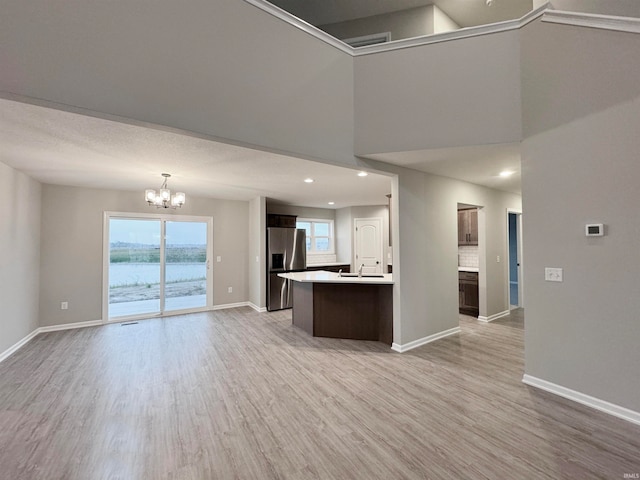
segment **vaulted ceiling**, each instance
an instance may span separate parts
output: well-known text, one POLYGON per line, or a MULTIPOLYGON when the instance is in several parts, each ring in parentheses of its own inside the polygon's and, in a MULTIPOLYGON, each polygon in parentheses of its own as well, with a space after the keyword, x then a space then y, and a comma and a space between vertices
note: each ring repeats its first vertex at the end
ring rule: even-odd
POLYGON ((313 25, 318 26, 404 10, 434 4, 462 27, 467 27, 481 25, 520 18, 533 8, 533 0, 493 0, 489 7, 485 0, 271 0, 271 3, 308 22, 313 25))
MULTIPOLYGON (((371 172, 367 177, 358 177, 355 170, 221 142, 217 139, 132 122, 86 115, 13 100, 0 98, 0 161, 24 172, 43 183, 140 191, 159 186, 162 172, 173 173, 170 186, 183 190, 191 195, 242 200, 263 196, 285 203, 326 208, 385 203, 391 185, 389 177, 371 172), (308 176, 315 179, 311 185, 303 182, 308 176)), ((467 148, 430 151, 388 153, 370 158, 513 192, 519 192, 519 157, 517 144, 486 148, 467 148), (517 172, 509 181, 498 180, 496 175, 505 168, 517 172)), ((354 1, 276 0, 281 3, 288 2, 302 4, 325 15, 315 17, 322 22, 348 18, 343 15, 359 16, 385 12, 392 8, 408 8, 424 4, 425 0, 358 0, 354 1)), ((465 16, 476 10, 483 12, 488 8, 483 0, 436 0, 437 4, 463 26, 470 22, 465 16)), ((491 12, 500 12, 506 3, 530 4, 530 0, 495 0, 491 12)))

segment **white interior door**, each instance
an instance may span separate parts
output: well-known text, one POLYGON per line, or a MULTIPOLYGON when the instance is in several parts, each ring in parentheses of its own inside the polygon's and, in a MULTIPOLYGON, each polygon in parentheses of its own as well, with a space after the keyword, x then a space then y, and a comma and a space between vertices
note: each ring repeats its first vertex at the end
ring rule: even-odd
POLYGON ((382 218, 356 218, 354 221, 354 231, 355 246, 354 250, 355 256, 355 271, 359 270, 362 265, 362 273, 383 273, 382 267, 383 263, 382 218))

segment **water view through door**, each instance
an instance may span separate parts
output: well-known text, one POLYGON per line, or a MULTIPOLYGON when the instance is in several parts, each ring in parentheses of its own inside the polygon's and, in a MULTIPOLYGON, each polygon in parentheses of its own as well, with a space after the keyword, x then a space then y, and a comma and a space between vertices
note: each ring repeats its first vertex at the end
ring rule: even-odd
POLYGON ((207 224, 202 222, 173 222, 167 221, 166 226, 165 263, 166 267, 165 284, 165 310, 169 311, 196 308, 206 306, 207 280, 207 224))
POLYGON ((106 283, 109 320, 131 317, 160 315, 165 312, 190 311, 208 306, 209 279, 208 260, 210 223, 206 221, 178 221, 149 218, 112 218, 108 219, 108 279, 106 283))

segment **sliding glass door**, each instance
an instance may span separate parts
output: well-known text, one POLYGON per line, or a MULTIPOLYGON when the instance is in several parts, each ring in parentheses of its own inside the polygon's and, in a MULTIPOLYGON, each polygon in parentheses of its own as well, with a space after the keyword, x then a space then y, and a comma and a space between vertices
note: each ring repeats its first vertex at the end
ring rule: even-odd
POLYGON ((170 311, 205 307, 207 303, 207 222, 180 222, 166 221, 165 264, 165 310, 170 311))
POLYGON ((129 316, 158 313, 161 311, 161 294, 160 290, 161 278, 161 222, 157 220, 133 219, 123 219, 115 218, 110 220, 109 231, 109 317, 129 316))
POLYGON ((212 220, 206 217, 193 217, 170 215, 136 215, 107 212, 105 216, 105 249, 104 283, 105 287, 103 315, 111 321, 119 321, 123 319, 156 316, 166 313, 202 311, 212 304, 212 286, 208 260, 212 250, 211 244, 212 220))

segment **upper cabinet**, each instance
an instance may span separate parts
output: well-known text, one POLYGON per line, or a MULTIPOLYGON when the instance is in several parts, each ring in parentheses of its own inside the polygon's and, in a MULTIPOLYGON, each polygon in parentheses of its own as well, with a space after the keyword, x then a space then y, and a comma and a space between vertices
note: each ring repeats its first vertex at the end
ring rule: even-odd
POLYGON ((458 245, 463 245, 467 246, 472 245, 478 246, 478 209, 466 209, 464 210, 458 210, 458 245))
POLYGON ((296 228, 296 222, 297 216, 293 215, 271 214, 267 214, 267 227, 277 227, 292 228, 296 228))

